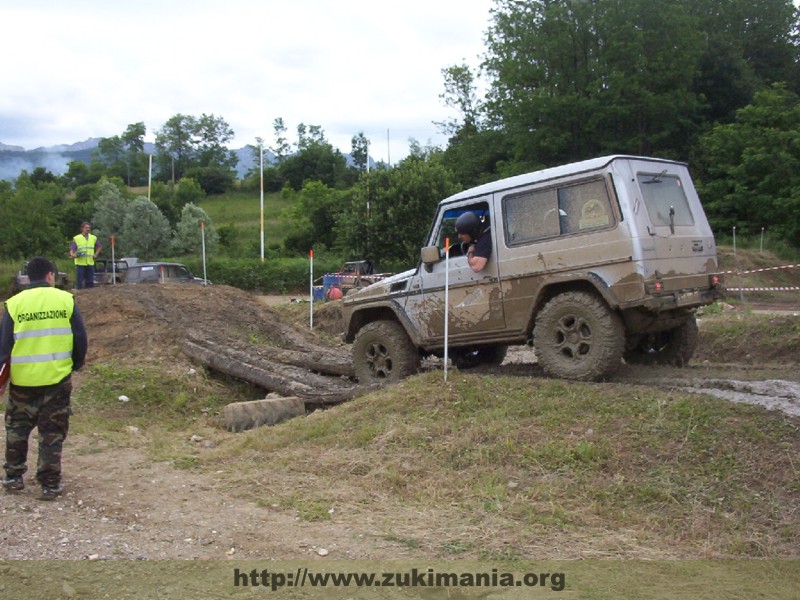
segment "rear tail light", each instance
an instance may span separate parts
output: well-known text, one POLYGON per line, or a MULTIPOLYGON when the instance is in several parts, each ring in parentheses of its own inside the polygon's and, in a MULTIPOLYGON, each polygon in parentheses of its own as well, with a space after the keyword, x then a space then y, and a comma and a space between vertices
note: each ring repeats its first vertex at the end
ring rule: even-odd
POLYGON ((648 294, 654 294, 661 293, 664 287, 662 281, 653 281, 655 282, 650 282, 646 284, 646 289, 648 294))

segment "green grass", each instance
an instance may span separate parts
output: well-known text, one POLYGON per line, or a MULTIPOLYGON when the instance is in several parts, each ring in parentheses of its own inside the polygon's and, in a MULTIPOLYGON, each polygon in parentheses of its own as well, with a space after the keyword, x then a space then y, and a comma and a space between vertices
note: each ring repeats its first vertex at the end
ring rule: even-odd
MULTIPOLYGON (((447 385, 439 372, 418 376, 310 419, 296 420, 271 429, 246 432, 203 461, 209 470, 233 461, 244 470, 265 468, 265 462, 298 478, 311 467, 316 483, 302 490, 307 506, 330 506, 338 502, 367 503, 373 490, 385 490, 384 508, 396 505, 460 515, 466 525, 478 527, 488 519, 500 520, 503 526, 544 536, 558 532, 577 533, 600 524, 615 529, 630 529, 661 543, 732 556, 781 556, 800 543, 796 506, 800 500, 800 440, 797 425, 771 412, 707 397, 678 395, 639 387, 607 384, 594 385, 511 377, 493 378, 456 374, 447 385)), ((296 504, 296 489, 277 499, 283 507, 296 504)), ((525 554, 519 539, 507 543, 510 554, 525 554)), ((497 552, 470 538, 469 546, 482 553, 497 552)))
POLYGON ((227 389, 208 381, 202 371, 184 375, 168 374, 158 365, 131 366, 115 363, 98 363, 81 371, 81 384, 73 394, 73 405, 76 413, 81 413, 81 418, 77 421, 79 430, 94 431, 119 431, 128 426, 147 428, 156 425, 166 430, 176 430, 184 428, 187 422, 216 415, 231 399, 231 389, 227 389), (127 397, 127 401, 119 400, 122 396, 127 397))
MULTIPOLYGON (((230 192, 222 195, 209 197, 201 202, 201 206, 217 226, 225 224, 232 224, 242 227, 250 226, 259 229, 261 221, 260 196, 258 192, 230 192)), ((279 233, 281 228, 285 228, 286 224, 282 212, 291 205, 290 201, 283 198, 280 193, 270 193, 264 195, 264 215, 265 231, 272 229, 274 233, 279 233)))

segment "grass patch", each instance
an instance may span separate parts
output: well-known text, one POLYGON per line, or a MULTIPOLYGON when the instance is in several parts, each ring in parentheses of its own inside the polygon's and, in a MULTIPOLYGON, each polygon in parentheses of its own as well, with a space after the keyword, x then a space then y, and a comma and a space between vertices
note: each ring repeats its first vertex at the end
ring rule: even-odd
POLYGON ((73 394, 73 409, 82 416, 78 422, 80 427, 90 431, 105 430, 118 431, 128 426, 143 428, 157 426, 166 430, 177 430, 185 428, 188 421, 216 415, 231 400, 229 391, 206 380, 200 370, 193 375, 180 376, 166 373, 159 365, 131 366, 112 362, 90 366, 81 372, 82 384, 73 394))
MULTIPOLYGON (((233 461, 245 469, 281 468, 299 479, 314 473, 314 485, 302 488, 308 506, 329 506, 338 502, 370 503, 375 490, 382 490, 384 507, 410 506, 461 514, 465 524, 479 525, 487 519, 499 519, 509 528, 541 534, 595 527, 631 528, 655 539, 716 554, 739 556, 777 556, 800 543, 797 508, 800 504, 800 439, 797 424, 768 411, 702 396, 671 394, 634 386, 455 374, 447 384, 441 382, 441 373, 429 373, 309 418, 245 433, 203 459, 209 469, 233 461)), ((296 503, 295 491, 270 490, 283 505, 296 503)), ((522 550, 507 547, 503 552, 515 555, 522 550)))
POLYGON ((702 317, 699 345, 694 358, 695 362, 706 360, 719 361, 721 356, 726 362, 739 362, 759 365, 767 363, 780 364, 797 364, 800 360, 800 318, 792 314, 764 314, 743 310, 735 313, 707 314, 702 317))

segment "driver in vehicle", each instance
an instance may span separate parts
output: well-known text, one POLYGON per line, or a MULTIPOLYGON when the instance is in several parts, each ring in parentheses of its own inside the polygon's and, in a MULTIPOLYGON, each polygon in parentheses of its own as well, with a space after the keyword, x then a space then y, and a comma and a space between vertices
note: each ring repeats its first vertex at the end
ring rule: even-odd
POLYGON ((484 269, 491 255, 492 249, 491 232, 474 212, 469 211, 459 216, 455 225, 456 231, 461 242, 462 251, 467 257, 467 261, 472 271, 477 273, 484 269))

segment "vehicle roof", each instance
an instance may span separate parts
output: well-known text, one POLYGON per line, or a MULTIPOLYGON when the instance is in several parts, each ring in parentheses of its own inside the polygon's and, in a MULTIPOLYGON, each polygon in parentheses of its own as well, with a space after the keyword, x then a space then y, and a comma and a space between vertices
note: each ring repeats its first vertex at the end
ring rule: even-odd
POLYGON ((605 167, 615 160, 623 159, 628 160, 640 160, 685 165, 683 162, 666 159, 631 155, 610 155, 572 163, 506 178, 468 189, 453 195, 443 200, 442 203, 448 203, 452 201, 487 195, 498 191, 545 181, 571 175, 594 171, 605 167))

